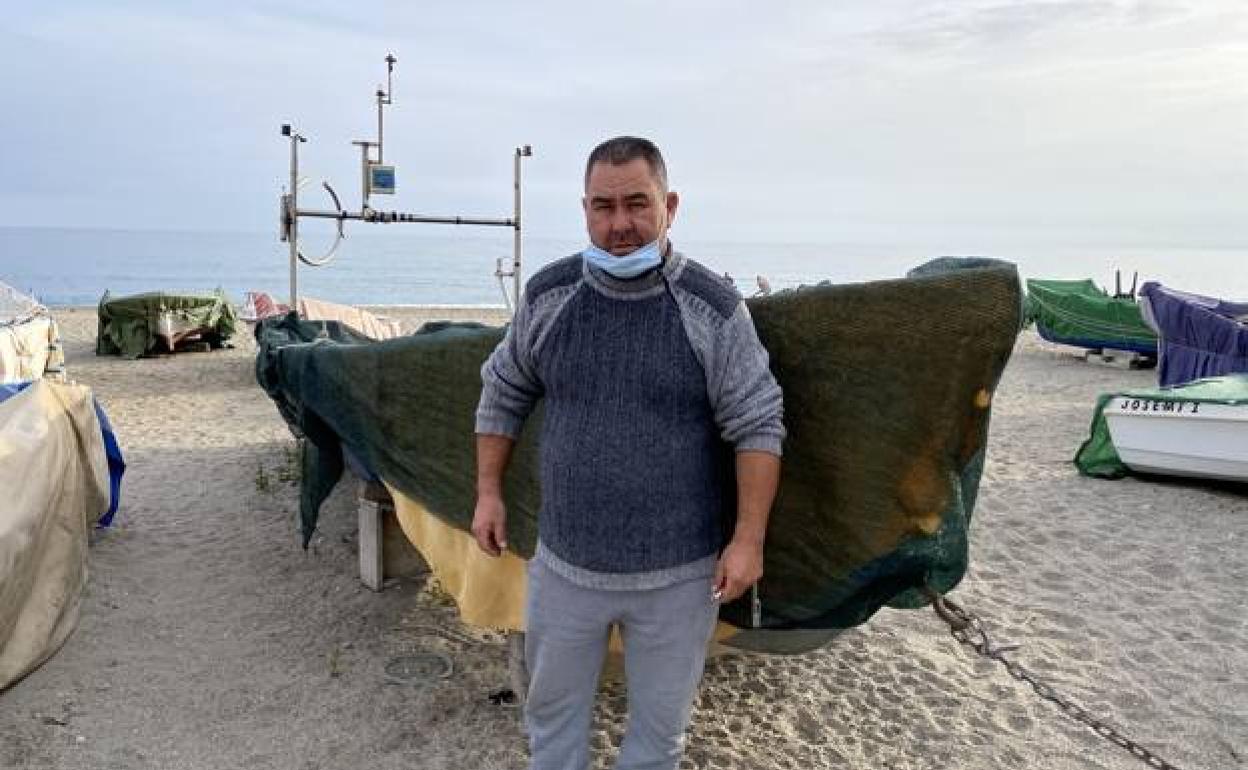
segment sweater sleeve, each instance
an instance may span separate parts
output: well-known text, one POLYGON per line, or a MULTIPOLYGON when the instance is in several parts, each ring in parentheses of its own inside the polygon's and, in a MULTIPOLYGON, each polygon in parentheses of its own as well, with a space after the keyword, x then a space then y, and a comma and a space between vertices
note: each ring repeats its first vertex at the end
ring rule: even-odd
POLYGON ((739 301, 731 317, 725 320, 715 336, 706 365, 709 396, 722 437, 739 451, 752 450, 767 452, 779 456, 786 432, 783 423, 783 397, 781 389, 770 370, 768 353, 759 339, 745 302, 739 301))
POLYGON ((479 434, 503 435, 514 439, 518 437, 525 421, 544 391, 533 362, 531 340, 534 325, 532 307, 526 303, 522 303, 507 330, 503 339, 481 368, 482 390, 476 413, 475 432, 479 434))

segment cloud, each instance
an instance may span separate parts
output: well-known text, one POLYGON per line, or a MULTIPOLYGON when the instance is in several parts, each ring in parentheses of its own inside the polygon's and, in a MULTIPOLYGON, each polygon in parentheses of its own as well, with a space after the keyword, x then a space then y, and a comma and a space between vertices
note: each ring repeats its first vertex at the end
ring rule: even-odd
POLYGON ((950 2, 920 5, 913 14, 891 21, 875 30, 871 36, 880 46, 912 54, 972 54, 988 52, 1005 53, 1016 47, 1028 48, 1061 44, 1069 36, 1079 37, 1117 29, 1170 23, 1189 15, 1189 9, 1174 3, 1150 1, 1074 0, 1020 0, 1016 2, 950 2))
POLYGON ((367 13, 336 1, 222 3, 191 8, 150 0, 67 3, 18 5, 0 21, 0 68, 23 76, 0 79, 0 101, 12 107, 0 127, 0 146, 11 148, 0 171, 1 224, 55 223, 96 217, 134 226, 271 228, 275 195, 285 179, 287 149, 276 128, 292 121, 312 140, 301 148, 306 175, 331 180, 352 206, 357 202, 358 151, 348 143, 375 132, 372 88, 384 78, 383 55, 396 53, 395 102, 387 113, 387 159, 398 166, 400 193, 387 206, 431 213, 500 214, 510 210, 511 149, 531 142, 536 154, 525 166, 529 232, 579 236, 578 182, 585 152, 604 136, 626 132, 654 136, 667 151, 675 185, 686 195, 681 227, 754 239, 833 238, 844 231, 924 233, 923 227, 1029 227, 1039 216, 1074 222, 1091 210, 1106 222, 1157 221, 1157 211, 1175 232, 1219 231, 1248 170, 1244 7, 1240 0, 1043 2, 895 0, 852 4, 796 0, 767 4, 737 0, 633 3, 610 7, 579 2, 379 3, 367 13))

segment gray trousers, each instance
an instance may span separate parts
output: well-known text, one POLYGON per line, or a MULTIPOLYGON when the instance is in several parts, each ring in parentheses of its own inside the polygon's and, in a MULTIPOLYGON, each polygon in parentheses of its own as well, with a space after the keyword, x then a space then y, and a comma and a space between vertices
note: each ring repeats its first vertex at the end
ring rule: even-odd
POLYGON ((525 713, 531 748, 531 770, 586 770, 589 765, 589 737, 595 696, 612 624, 619 624, 624 645, 629 717, 626 731, 616 770, 673 770, 679 763, 694 696, 703 671, 706 651, 718 612, 710 579, 700 578, 657 589, 630 591, 590 589, 574 584, 534 559, 528 565, 526 660, 530 678, 525 713))

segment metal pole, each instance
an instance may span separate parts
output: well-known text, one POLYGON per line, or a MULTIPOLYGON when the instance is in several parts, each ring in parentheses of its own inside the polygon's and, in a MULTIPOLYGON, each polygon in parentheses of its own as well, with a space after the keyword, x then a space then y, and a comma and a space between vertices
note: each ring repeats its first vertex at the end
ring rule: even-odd
POLYGON ((375 223, 425 223, 436 224, 494 226, 515 227, 515 222, 512 218, 496 219, 455 216, 435 216, 393 211, 386 211, 370 209, 364 212, 354 212, 331 210, 303 209, 298 212, 300 217, 307 217, 340 220, 356 220, 375 223))
POLYGON ((512 271, 513 275, 513 307, 518 308, 521 300, 522 284, 522 231, 521 208, 521 158, 531 156, 532 152, 530 144, 516 148, 514 160, 514 210, 513 214, 514 226, 513 261, 512 271))
POLYGON ((391 52, 385 59, 387 66, 387 84, 384 93, 379 89, 377 94, 378 108, 378 136, 377 145, 378 149, 377 164, 383 164, 383 116, 382 111, 383 105, 392 104, 392 72, 397 59, 391 52))
POLYGON ((290 311, 297 311, 297 273, 298 251, 298 201, 297 197, 298 185, 298 158, 297 147, 301 138, 296 132, 291 131, 290 181, 289 206, 288 215, 290 220, 289 229, 289 235, 290 311))
POLYGON ((513 263, 512 267, 514 308, 519 308, 521 285, 521 265, 522 253, 521 224, 521 148, 517 147, 515 153, 513 175, 514 179, 513 244, 513 263))
POLYGON ((362 189, 361 187, 362 203, 362 210, 369 209, 369 142, 355 142, 361 146, 362 158, 361 175, 362 189))

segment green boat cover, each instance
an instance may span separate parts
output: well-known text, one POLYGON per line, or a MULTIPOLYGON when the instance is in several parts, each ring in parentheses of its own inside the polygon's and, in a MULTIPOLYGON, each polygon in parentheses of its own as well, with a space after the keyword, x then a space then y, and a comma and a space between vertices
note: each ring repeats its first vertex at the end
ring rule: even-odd
POLYGON ((1027 279, 1026 321, 1035 323, 1041 337, 1054 342, 1093 349, 1108 348, 1156 354, 1157 334, 1144 322, 1139 305, 1132 299, 1111 297, 1091 280, 1051 280, 1027 279))
POLYGON ((1107 293, 1103 290, 1091 279, 1075 280, 1043 279, 1030 279, 1026 281, 1028 292, 1025 301, 1025 324, 1034 323, 1038 315, 1039 303, 1031 293, 1037 288, 1054 292, 1075 293, 1095 297, 1107 297, 1107 293))
MULTIPOLYGON (((967 534, 984 460, 992 394, 1009 357, 1021 320, 1021 287, 1013 264, 988 260, 939 261, 902 280, 808 287, 749 300, 749 308, 785 397, 787 435, 782 477, 766 545, 766 573, 759 586, 763 629, 836 629, 862 623, 882 606, 924 606, 923 584, 943 592, 956 586, 968 565, 967 534)), ((480 367, 504 334, 501 328, 440 323, 403 338, 372 343, 332 322, 301 322, 294 315, 266 320, 257 327, 257 377, 304 444, 302 507, 305 545, 316 524, 317 508, 343 472, 345 454, 456 528, 469 530, 475 501, 475 408, 480 394, 480 367)), ((531 557, 537 537, 539 404, 518 443, 505 482, 509 546, 524 558, 531 557)), ((722 608, 721 619, 745 629, 752 626, 748 596, 722 608)), ((728 504, 722 518, 726 533, 733 527, 736 505, 728 504)), ((780 652, 783 643, 760 645, 780 652)))
POLYGON ((1178 386, 1136 389, 1101 394, 1098 398, 1090 428, 1090 434, 1077 451, 1074 462, 1081 474, 1086 476, 1113 479, 1121 478, 1131 473, 1130 469, 1122 462, 1113 444, 1104 415, 1104 409, 1111 400, 1120 396, 1163 404, 1178 403, 1212 403, 1233 405, 1248 404, 1248 375, 1228 375, 1198 380, 1178 386))
POLYGON ((153 292, 117 297, 105 292, 98 305, 97 355, 120 355, 133 359, 155 350, 162 336, 199 330, 201 339, 218 349, 234 334, 237 321, 236 311, 221 288, 211 293, 177 293, 153 292))

